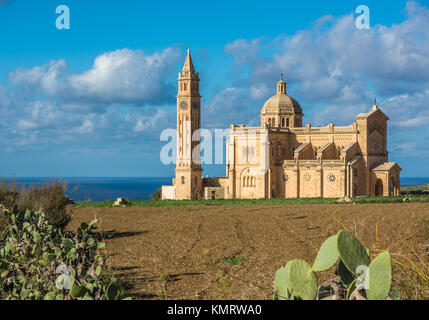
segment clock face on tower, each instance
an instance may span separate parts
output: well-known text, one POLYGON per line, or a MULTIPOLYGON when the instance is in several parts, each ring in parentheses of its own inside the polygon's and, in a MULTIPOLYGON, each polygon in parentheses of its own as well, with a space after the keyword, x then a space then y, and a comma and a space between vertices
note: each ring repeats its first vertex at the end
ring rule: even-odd
POLYGON ((188 101, 182 101, 180 105, 180 108, 183 110, 187 110, 188 105, 187 102, 188 101))

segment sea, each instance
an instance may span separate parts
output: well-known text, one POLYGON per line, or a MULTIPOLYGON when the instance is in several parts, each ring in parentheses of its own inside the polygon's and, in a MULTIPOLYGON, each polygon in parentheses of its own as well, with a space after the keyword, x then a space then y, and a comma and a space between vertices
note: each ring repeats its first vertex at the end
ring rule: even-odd
MULTIPOLYGON (((122 197, 131 200, 150 200, 153 193, 163 185, 171 185, 172 181, 172 177, 65 177, 61 178, 57 177, 15 177, 14 181, 20 186, 38 185, 46 183, 53 180, 64 180, 67 184, 66 195, 75 201, 97 201, 114 200, 119 197, 122 197)), ((401 177, 401 187, 429 184, 429 177, 401 177)))

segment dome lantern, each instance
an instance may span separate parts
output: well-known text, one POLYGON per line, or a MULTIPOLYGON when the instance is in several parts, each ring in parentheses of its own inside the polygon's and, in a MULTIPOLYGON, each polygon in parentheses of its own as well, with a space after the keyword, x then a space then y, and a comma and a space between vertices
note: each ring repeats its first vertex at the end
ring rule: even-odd
POLYGON ((300 104, 292 97, 286 94, 286 83, 283 79, 283 74, 281 74, 281 79, 277 83, 277 93, 265 102, 261 111, 261 125, 267 124, 270 127, 290 128, 295 127, 301 127, 303 114, 300 104))
POLYGON ((287 84, 283 79, 283 73, 281 73, 281 78, 279 82, 277 82, 277 95, 284 94, 286 94, 286 84, 287 84))

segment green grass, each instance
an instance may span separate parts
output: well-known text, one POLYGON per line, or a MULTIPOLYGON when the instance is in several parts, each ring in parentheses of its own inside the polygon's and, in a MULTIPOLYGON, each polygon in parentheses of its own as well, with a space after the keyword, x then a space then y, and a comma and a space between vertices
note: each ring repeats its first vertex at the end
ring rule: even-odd
POLYGON ((240 257, 233 257, 222 260, 222 263, 225 264, 229 264, 233 266, 237 265, 241 263, 243 263, 247 261, 247 259, 248 258, 239 256, 240 257))
MULTIPOLYGON (((337 204, 338 198, 304 198, 302 199, 229 199, 207 200, 139 200, 130 202, 130 206, 135 207, 161 207, 184 206, 228 206, 235 205, 239 206, 248 205, 276 205, 299 204, 337 204)), ((403 201, 404 196, 398 197, 360 197, 352 199, 352 203, 362 204, 367 203, 399 203, 403 201)), ((98 202, 76 202, 77 207, 88 208, 100 208, 113 206, 114 200, 108 200, 110 201, 98 202)), ((429 196, 411 196, 410 202, 429 202, 429 196)))

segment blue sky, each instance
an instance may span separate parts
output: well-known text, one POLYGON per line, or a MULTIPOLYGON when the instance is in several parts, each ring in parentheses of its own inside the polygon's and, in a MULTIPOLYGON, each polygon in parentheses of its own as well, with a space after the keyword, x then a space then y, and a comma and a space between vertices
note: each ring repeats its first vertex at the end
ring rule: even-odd
MULTIPOLYGON (((273 95, 280 72, 285 72, 289 92, 301 103, 305 114, 304 122, 316 125, 326 125, 330 122, 340 125, 350 124, 358 113, 368 111, 376 95, 380 107, 389 115, 389 157, 403 168, 402 176, 429 176, 428 156, 429 120, 429 1, 261 1, 257 2, 245 1, 161 1, 50 1, 0 0, 0 145, 3 151, 0 161, 0 175, 35 176, 172 176, 174 167, 160 163, 159 152, 164 143, 158 140, 162 129, 175 126, 176 75, 182 67, 187 45, 190 44, 195 65, 201 75, 202 113, 202 126, 210 128, 228 128, 230 123, 256 125, 264 101, 273 95), (370 7, 371 29, 359 30, 354 27, 355 9, 360 3, 370 7), (57 30, 55 8, 61 4, 69 5, 71 30, 57 30)), ((211 175, 224 174, 224 167, 205 166, 205 173, 211 175)))

